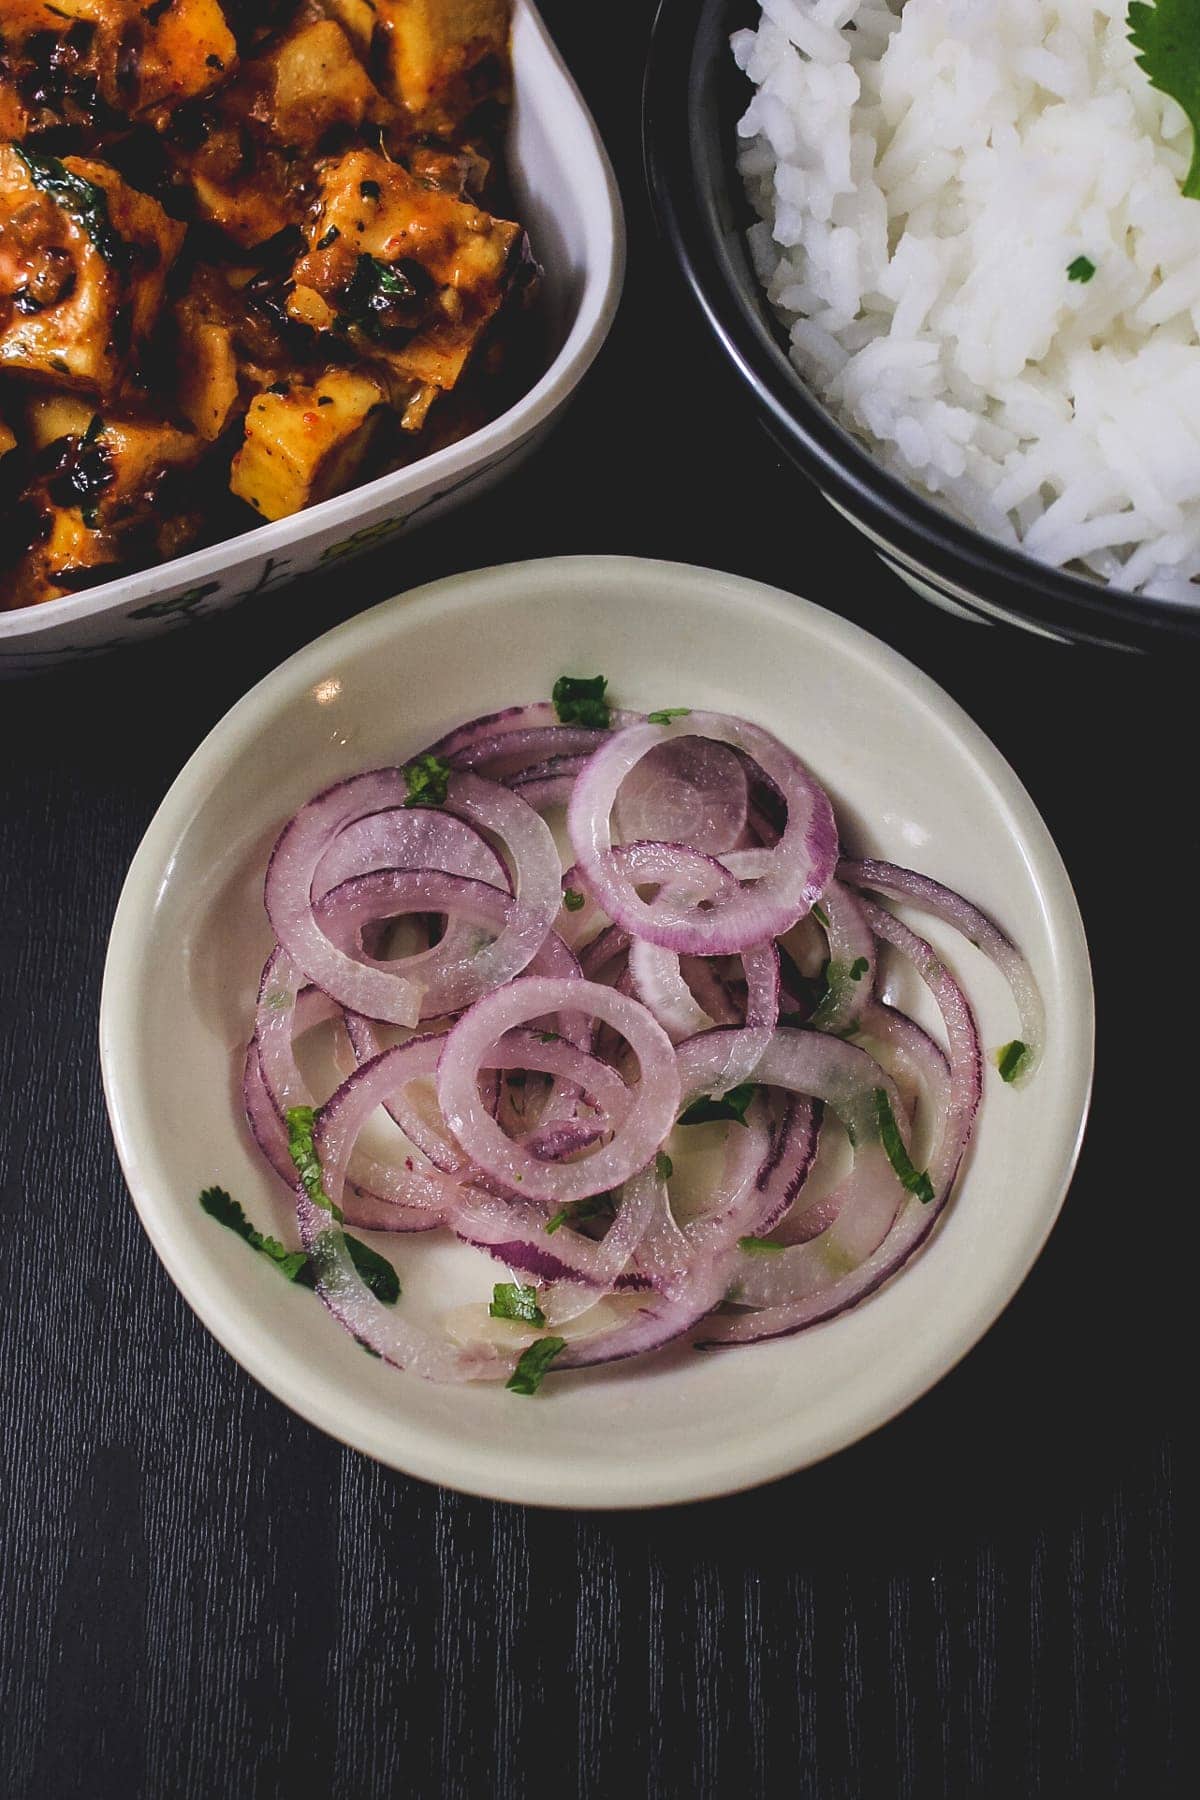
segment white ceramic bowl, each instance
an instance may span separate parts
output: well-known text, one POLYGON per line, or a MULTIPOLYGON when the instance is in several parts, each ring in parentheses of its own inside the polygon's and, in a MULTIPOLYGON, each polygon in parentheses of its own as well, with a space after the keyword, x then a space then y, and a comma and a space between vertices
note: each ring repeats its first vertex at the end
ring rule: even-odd
MULTIPOLYGON (((626 558, 571 558, 519 564, 446 579, 355 618, 295 655, 238 703, 193 756, 165 799, 132 865, 113 925, 101 1005, 101 1060, 115 1139, 135 1202, 157 1251, 187 1300, 232 1355, 287 1404, 330 1433, 397 1468, 468 1491, 547 1505, 637 1506, 715 1495, 781 1475, 834 1451, 891 1417, 948 1370, 991 1324, 1033 1262, 1059 1209, 1079 1146, 1092 1073, 1092 993, 1086 946, 1072 887, 1030 798, 994 747, 942 691, 892 650, 818 607, 730 575, 626 558), (853 847, 917 866, 978 899, 1026 948, 1048 1004, 1049 1054, 1032 1086, 1016 1093, 989 1066, 976 1141, 956 1195, 928 1244, 907 1269, 856 1311, 789 1340, 705 1355, 675 1347, 646 1362, 551 1378, 535 1400, 493 1388, 434 1387, 367 1358, 307 1291, 296 1289, 198 1209, 198 1191, 216 1181, 236 1196, 261 1227, 295 1236, 288 1194, 255 1155, 239 1113, 240 1057, 270 936, 260 901, 265 859, 283 820, 309 796, 352 771, 401 760, 466 716, 545 694, 563 671, 607 673, 615 698, 638 709, 686 704, 744 713, 786 738, 827 784, 853 847)), ((426 1312, 490 1290, 498 1265, 438 1234, 381 1242, 400 1268, 408 1303, 426 1312)), ((1016 1024, 1007 990, 980 954, 932 923, 921 923, 976 998, 986 1045, 1007 1042, 1016 1024)))
POLYGON ((602 345, 616 310, 624 272, 624 222, 614 176, 592 119, 530 0, 515 0, 512 44, 515 97, 507 149, 517 212, 545 269, 543 299, 552 355, 545 374, 509 411, 460 442, 299 514, 150 569, 35 607, 0 614, 0 676, 21 674, 108 650, 223 609, 320 567, 339 565, 344 559, 437 516, 492 484, 535 446, 561 411, 602 345))

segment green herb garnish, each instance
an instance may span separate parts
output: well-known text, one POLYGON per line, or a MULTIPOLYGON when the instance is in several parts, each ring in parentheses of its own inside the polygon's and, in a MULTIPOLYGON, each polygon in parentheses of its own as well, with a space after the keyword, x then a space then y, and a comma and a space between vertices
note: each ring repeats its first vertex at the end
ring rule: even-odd
POLYGON ((1190 169, 1182 185, 1183 196, 1200 200, 1200 0, 1159 0, 1153 5, 1133 0, 1126 13, 1129 38, 1139 53, 1136 60, 1154 88, 1176 100, 1187 116, 1193 130, 1193 155, 1190 169))
POLYGON ((448 764, 436 756, 427 753, 418 757, 404 767, 403 772, 408 796, 405 802, 405 807, 420 806, 439 806, 445 803, 447 795, 447 785, 452 772, 448 764))
POLYGON ((72 172, 56 157, 38 154, 19 144, 10 146, 26 168, 34 185, 47 194, 82 228, 104 260, 115 268, 126 268, 131 258, 130 248, 113 228, 109 213, 107 196, 103 189, 72 172))
POLYGON ((1071 282, 1086 283, 1092 279, 1096 272, 1096 266, 1086 255, 1079 255, 1067 266, 1067 276, 1071 282))
POLYGON ((590 1196, 565 1206, 549 1219, 544 1228, 547 1235, 552 1235, 566 1223, 577 1224, 593 1218, 612 1214, 615 1210, 612 1193, 605 1192, 594 1196, 590 1196))
POLYGON ((202 1190, 198 1203, 208 1215, 232 1230, 252 1248, 267 1257, 287 1279, 311 1287, 315 1285, 308 1256, 303 1250, 289 1251, 275 1239, 259 1232, 253 1227, 240 1204, 223 1188, 216 1186, 202 1190))
POLYGON ((494 1285, 493 1298, 489 1306, 489 1315, 494 1318, 520 1321, 537 1326, 545 1326, 546 1318, 538 1303, 538 1291, 535 1287, 514 1283, 499 1283, 494 1285))
MULTIPOLYGON (((290 1250, 271 1236, 258 1232, 251 1224, 240 1204, 219 1186, 203 1190, 198 1201, 205 1212, 241 1237, 248 1245, 271 1261, 287 1279, 310 1289, 315 1289, 317 1280, 312 1260, 304 1250, 290 1250)), ((345 1241, 349 1255, 360 1275, 375 1297, 385 1304, 394 1304, 401 1294, 400 1282, 393 1265, 364 1243, 346 1233, 345 1241)))
POLYGON ((830 924, 829 917, 823 908, 815 902, 811 909, 814 917, 823 928, 828 929, 830 924))
POLYGON ((291 1107, 285 1113, 289 1152, 310 1201, 332 1215, 339 1224, 344 1220, 341 1209, 336 1207, 324 1190, 322 1172, 314 1141, 315 1112, 312 1107, 291 1107))
POLYGON ((848 971, 848 976, 851 981, 857 982, 867 973, 870 965, 868 959, 864 957, 859 957, 853 962, 848 971))
POLYGON ((512 1375, 506 1383, 506 1389, 524 1395, 536 1394, 552 1362, 566 1346, 566 1339, 554 1336, 547 1336, 526 1349, 518 1361, 512 1375))
POLYGON ((659 1151, 655 1158, 655 1175, 661 1181, 667 1181, 673 1176, 673 1161, 665 1151, 659 1151))
POLYGON ((649 713, 646 718, 649 723, 663 725, 669 724, 673 719, 690 715, 691 709, 687 707, 669 708, 649 713))
POLYGON ((584 894, 569 887, 563 893, 563 906, 570 912, 576 912, 582 909, 586 902, 584 894))
POLYGON ((732 1120, 743 1126, 747 1124, 745 1114, 757 1090, 756 1084, 746 1083, 730 1089, 721 1097, 702 1096, 688 1106, 679 1117, 678 1124, 691 1125, 721 1120, 732 1120))
POLYGON ((881 1141, 890 1162, 903 1187, 926 1205, 934 1199, 934 1190, 927 1172, 916 1170, 903 1143, 886 1090, 877 1087, 873 1095, 877 1123, 881 1141))
POLYGON ((1029 1046, 1021 1040, 1013 1040, 995 1052, 995 1060, 1002 1079, 1007 1083, 1015 1082, 1029 1061, 1029 1046))
POLYGON ((416 286, 402 267, 383 262, 365 253, 358 256, 353 275, 343 293, 336 324, 343 331, 353 328, 374 339, 379 339, 396 322, 395 307, 414 308, 420 299, 416 286))
POLYGON ((543 1044, 548 1044, 554 1042, 562 1041, 561 1034, 553 1031, 546 1031, 538 1034, 538 1041, 543 1044))
POLYGON ((610 704, 605 697, 607 682, 606 677, 577 678, 563 675, 554 683, 552 698, 559 721, 564 724, 578 724, 586 727, 609 729, 611 714, 610 704))
POLYGON ((775 1240, 750 1236, 739 1238, 737 1247, 744 1252, 751 1255, 771 1255, 781 1253, 787 1246, 775 1240))

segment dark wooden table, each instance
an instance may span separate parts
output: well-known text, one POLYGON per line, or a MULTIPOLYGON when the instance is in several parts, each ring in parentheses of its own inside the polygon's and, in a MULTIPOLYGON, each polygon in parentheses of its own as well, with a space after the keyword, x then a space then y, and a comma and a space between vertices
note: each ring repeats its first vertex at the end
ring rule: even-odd
POLYGON ((913 599, 776 456, 674 284, 643 199, 637 111, 649 0, 602 9, 546 0, 546 9, 609 142, 630 213, 630 277, 621 316, 594 375, 552 444, 495 495, 328 581, 310 581, 101 665, 0 689, 0 1189, 3 1199, 0 1409, 0 1792, 17 1800, 335 1796, 743 1796, 1156 1798, 1183 1788, 1175 1735, 1172 1455, 1187 1277, 1178 1223, 1194 1199, 1194 1110, 1169 1099, 1172 1066, 1193 1063, 1191 901, 1179 898, 1175 848, 1194 838, 1195 666, 1076 651, 949 619, 913 599), (593 550, 638 553, 730 568, 804 593, 856 618, 927 668, 994 736, 1041 806, 1077 884, 1094 954, 1101 1029, 1090 1139, 1059 1227, 1023 1290, 973 1355, 907 1415, 830 1463, 747 1497, 648 1515, 555 1515, 465 1499, 378 1468, 289 1415, 218 1348, 176 1295, 136 1221, 108 1138, 94 1039, 107 928, 129 859, 165 788, 205 732, 254 680, 329 625, 404 585, 504 559, 593 550))

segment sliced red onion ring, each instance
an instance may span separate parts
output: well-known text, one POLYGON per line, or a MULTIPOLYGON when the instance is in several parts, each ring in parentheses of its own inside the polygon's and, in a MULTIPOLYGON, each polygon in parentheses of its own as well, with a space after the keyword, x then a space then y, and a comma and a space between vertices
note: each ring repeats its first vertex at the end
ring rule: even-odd
POLYGON ((828 798, 799 759, 765 731, 724 715, 693 712, 687 719, 665 725, 635 725, 615 734, 599 748, 578 778, 568 811, 568 828, 575 857, 589 891, 611 918, 636 936, 687 954, 728 954, 783 933, 805 914, 828 886, 837 858, 837 831, 828 798), (780 788, 788 807, 787 821, 767 872, 724 902, 677 905, 661 894, 652 904, 642 900, 613 851, 611 814, 622 780, 653 747, 683 735, 698 735, 744 750, 780 788))
POLYGON ((875 942, 860 901, 837 881, 832 881, 820 901, 820 909, 828 923, 824 925, 829 947, 829 958, 826 973, 826 992, 808 1022, 814 1028, 836 1033, 852 1032, 875 996, 875 942))
POLYGON ((560 1206, 618 1187, 654 1159, 678 1112, 679 1081, 671 1042, 643 1006, 599 984, 580 981, 568 985, 541 977, 526 977, 476 1003, 448 1034, 438 1073, 438 1097, 446 1121, 472 1162, 507 1185, 517 1185, 528 1198, 551 1201, 560 1206), (509 1140, 482 1106, 478 1091, 478 1071, 488 1065, 499 1039, 515 1027, 565 1007, 585 1011, 620 1032, 638 1059, 640 1077, 632 1106, 608 1145, 583 1161, 567 1165, 547 1165, 509 1140))
MULTIPOLYGON (((423 987, 403 975, 355 959, 330 941, 313 912, 313 886, 316 870, 337 834, 360 817, 405 805, 407 786, 402 769, 383 769, 342 781, 300 810, 282 832, 270 859, 263 898, 278 940, 305 975, 340 1004, 366 1016, 413 1027, 421 1016, 423 987)), ((480 947, 476 971, 477 993, 511 979, 527 966, 551 928, 560 905, 559 859, 552 835, 540 816, 509 790, 471 774, 459 774, 448 781, 446 810, 477 828, 494 832, 507 846, 515 867, 516 891, 506 923, 493 943, 480 947)))
POLYGON ((1027 960, 1007 936, 990 918, 956 892, 929 878, 884 861, 866 860, 844 860, 837 869, 841 879, 856 887, 863 887, 933 914, 963 934, 995 964, 1010 986, 1020 1019, 1022 1038, 1027 1052, 1012 1085, 1024 1086, 1036 1071, 1045 1050, 1045 1012, 1041 994, 1027 960))
MULTIPOLYGON (((872 931, 911 957, 937 1001, 949 1039, 950 1080, 948 1102, 940 1136, 930 1156, 928 1172, 934 1195, 926 1204, 910 1196, 878 1246, 830 1284, 819 1282, 811 1257, 802 1272, 813 1276, 804 1292, 789 1300, 740 1317, 722 1317, 706 1323, 704 1344, 750 1342, 793 1333, 841 1313, 881 1285, 904 1264, 928 1237, 947 1199, 970 1136, 982 1088, 978 1036, 966 997, 927 943, 890 915, 867 901, 866 912, 872 931)), ((783 1257, 794 1258, 816 1249, 827 1233, 796 1249, 783 1252, 783 1257)), ((772 1079, 770 1051, 761 1064, 764 1079, 772 1079)))
POLYGON ((742 765, 735 752, 709 738, 684 735, 654 746, 633 766, 617 792, 614 817, 622 839, 680 843, 716 856, 737 844, 747 825, 748 786, 742 765))

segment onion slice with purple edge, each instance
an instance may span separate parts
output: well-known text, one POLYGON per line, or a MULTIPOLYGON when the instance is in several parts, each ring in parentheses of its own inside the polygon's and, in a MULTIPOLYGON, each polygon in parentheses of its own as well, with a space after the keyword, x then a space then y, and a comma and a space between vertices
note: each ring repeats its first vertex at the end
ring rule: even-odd
MULTIPOLYGON (((751 1342, 794 1333, 839 1314, 875 1290, 900 1269, 927 1238, 947 1200, 969 1141, 982 1090, 982 1068, 977 1030, 965 995, 930 947, 893 916, 868 902, 864 904, 872 931, 911 958, 938 1005, 949 1040, 949 1082, 938 1138, 931 1152, 927 1171, 933 1192, 928 1201, 906 1196, 888 1232, 855 1265, 839 1272, 826 1249, 840 1242, 841 1213, 826 1232, 772 1260, 773 1264, 787 1262, 787 1270, 756 1280, 754 1290, 762 1297, 765 1282, 795 1277, 796 1291, 756 1312, 708 1321, 703 1344, 751 1342)), ((760 1065, 761 1078, 773 1085, 785 1085, 772 1047, 760 1065)), ((776 1036, 804 1038, 811 1034, 781 1032, 776 1036)), ((841 1043, 812 1033, 816 1042, 841 1043)))
POLYGON ((614 1189, 652 1162, 679 1112, 679 1077, 670 1040, 644 1007, 609 988, 582 981, 568 984, 540 977, 525 977, 477 1002, 447 1035, 438 1071, 437 1094, 447 1124, 472 1162, 506 1185, 518 1185, 525 1197, 566 1205, 614 1189), (533 1019, 567 1008, 588 1013, 621 1034, 638 1060, 639 1078, 631 1108, 608 1143, 581 1162, 548 1165, 507 1137, 479 1100, 478 1074, 499 1040, 509 1031, 533 1019))
MULTIPOLYGON (((372 1018, 412 1027, 420 1020, 424 988, 418 980, 356 960, 330 941, 313 912, 313 881, 321 861, 340 832, 362 816, 404 806, 409 791, 403 769, 380 769, 340 782, 301 809, 280 834, 269 863, 264 892, 267 913, 279 941, 306 976, 340 1004, 372 1018)), ((501 934, 476 957, 478 994, 511 979, 526 968, 552 926, 561 901, 559 860, 553 837, 541 817, 505 787, 468 773, 452 775, 447 786, 445 810, 477 828, 494 832, 507 845, 515 867, 516 890, 510 914, 501 934)))
POLYGON ((468 721, 430 747, 447 782, 442 804, 412 805, 405 768, 376 769, 329 787, 284 826, 268 864, 264 901, 279 942, 265 965, 242 1081, 247 1120, 267 1162, 295 1193, 300 1230, 324 1303, 360 1342, 408 1372, 441 1382, 506 1378, 536 1328, 488 1323, 483 1307, 459 1309, 442 1330, 379 1303, 351 1260, 341 1224, 400 1233, 440 1226, 503 1262, 535 1291, 557 1370, 617 1361, 688 1337, 702 1349, 789 1335, 845 1312, 899 1271, 934 1229, 969 1144, 983 1086, 979 1036, 966 995, 934 949, 870 895, 921 907, 958 929, 1001 969, 1015 997, 1023 1033, 999 1057, 1004 1080, 1028 1081, 1044 1051, 1043 1002, 1024 958, 999 927, 950 888, 887 862, 841 858, 831 803, 802 761, 763 729, 715 712, 605 713, 583 726, 541 701, 468 721), (690 1164, 686 1208, 670 1203, 680 1114, 703 1098, 702 1118, 727 1118, 721 1161, 700 1200, 690 1164), (341 1021, 358 1064, 318 1110, 296 1056, 295 1039, 341 1021), (881 996, 879 954, 909 959, 941 1012, 947 1050, 881 996), (813 1009, 812 978, 783 956, 784 1004, 808 1024, 780 1026, 782 938, 816 909, 795 950, 805 970, 820 926, 828 945, 824 995, 813 1009), (828 1192, 809 1180, 830 1114, 850 1138, 851 1168, 828 1192), (313 1152, 297 1185, 287 1113, 314 1107, 313 1152), (389 921, 418 919, 415 952, 383 960, 389 921), (404 1134, 391 1157, 361 1136, 382 1108, 404 1134), (566 871, 541 812, 565 803, 572 864, 566 871), (424 1019, 437 1028, 387 1046, 424 1019))
POLYGON ((893 900, 906 902, 943 920, 961 933, 995 964, 1009 985, 1020 1019, 1025 1051, 1018 1074, 1010 1078, 1018 1087, 1030 1081, 1044 1054, 1046 1029, 1044 1002, 1027 960, 1002 930, 989 917, 956 892, 929 878, 885 861, 866 859, 842 861, 838 871, 840 878, 854 887, 866 888, 893 900))
POLYGON ((686 954, 728 954, 782 934, 806 914, 828 885, 837 860, 837 831, 829 800, 802 762, 771 735, 741 720, 705 712, 692 712, 687 718, 663 725, 636 725, 612 735, 595 753, 577 779, 568 810, 568 829, 574 854, 586 886, 613 921, 640 938, 686 954), (642 900, 613 850, 612 812, 624 778, 655 746, 689 734, 705 737, 745 751, 779 789, 787 805, 787 821, 765 873, 724 902, 675 905, 661 894, 652 904, 642 900))

